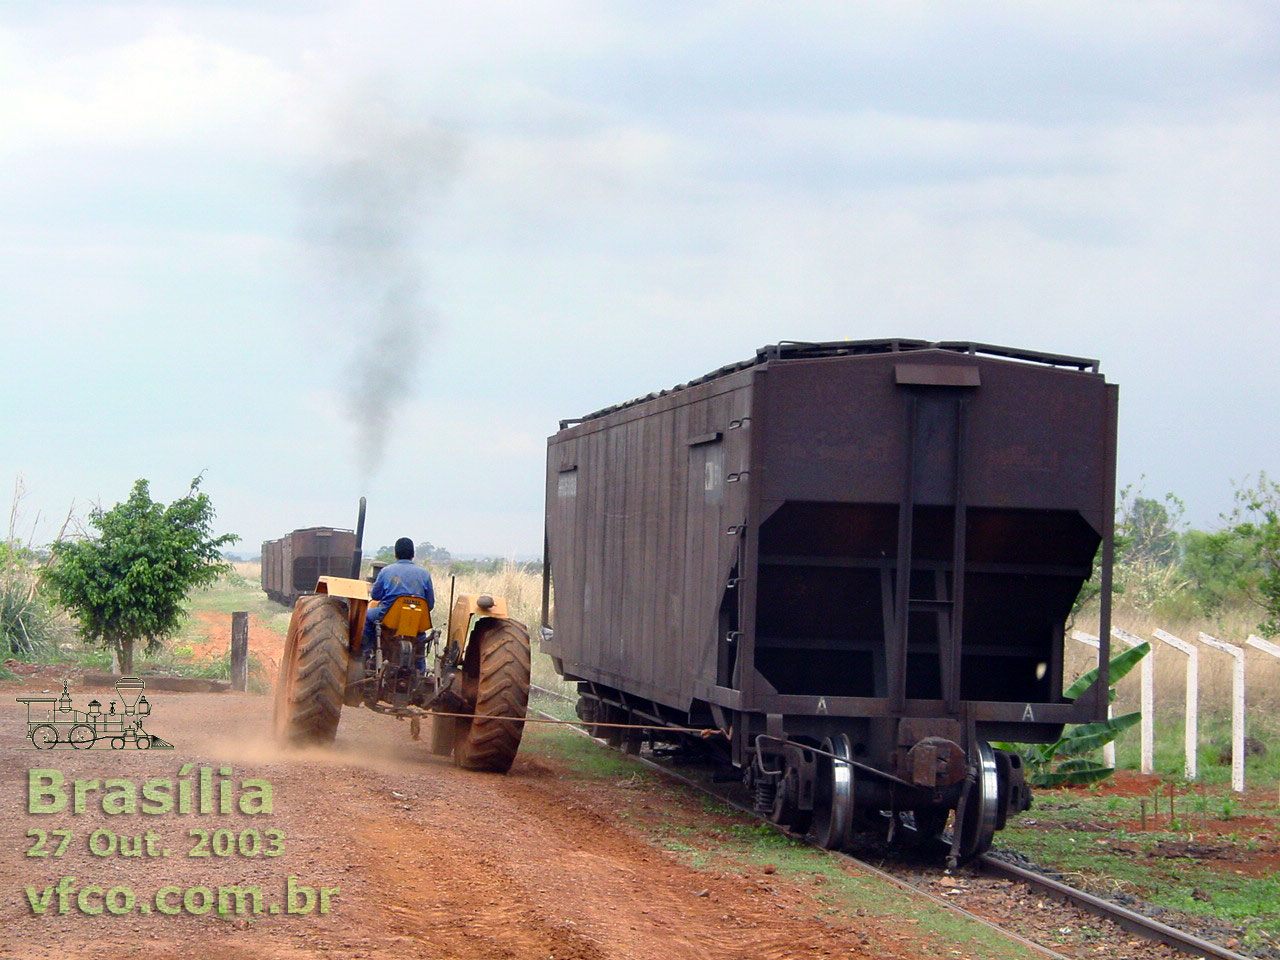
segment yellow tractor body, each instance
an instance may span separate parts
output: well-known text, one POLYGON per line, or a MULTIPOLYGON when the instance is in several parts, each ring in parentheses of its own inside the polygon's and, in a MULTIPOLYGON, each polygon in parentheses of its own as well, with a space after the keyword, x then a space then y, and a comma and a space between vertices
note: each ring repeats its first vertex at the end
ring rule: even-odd
MULTIPOLYGON (((278 738, 290 742, 327 742, 335 739, 342 706, 360 706, 410 720, 416 738, 420 716, 432 715, 431 749, 470 769, 506 772, 513 762, 521 738, 530 682, 530 642, 524 625, 509 617, 506 600, 486 594, 462 594, 454 598, 438 652, 429 606, 421 597, 397 597, 383 617, 373 655, 362 656, 363 632, 371 597, 369 581, 322 575, 313 594, 297 599, 290 623, 275 696, 275 726, 278 738), (435 655, 430 670, 425 666, 429 655, 435 655)), ((353 572, 358 572, 359 552, 353 558, 353 572)))
MULTIPOLYGON (((481 618, 508 619, 508 606, 504 598, 483 594, 461 594, 456 596, 449 612, 446 634, 447 643, 458 651, 459 657, 465 656, 467 640, 481 618)), ((365 614, 371 602, 371 586, 368 581, 325 575, 318 579, 314 593, 346 599, 350 626, 349 647, 352 656, 359 655, 365 614)), ((433 629, 430 611, 421 597, 399 597, 393 601, 391 609, 383 616, 382 625, 398 637, 414 637, 433 629)))

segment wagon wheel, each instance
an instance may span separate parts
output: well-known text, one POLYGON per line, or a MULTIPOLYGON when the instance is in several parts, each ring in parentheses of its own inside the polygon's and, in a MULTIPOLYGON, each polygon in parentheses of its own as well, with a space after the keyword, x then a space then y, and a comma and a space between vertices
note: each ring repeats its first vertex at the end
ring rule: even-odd
POLYGON ((804 811, 799 808, 800 774, 792 764, 787 763, 782 777, 777 784, 773 806, 769 814, 771 821, 798 834, 807 833, 813 815, 811 811, 804 811))
POLYGON ((30 737, 34 745, 38 749, 49 749, 55 746, 59 739, 56 728, 49 724, 43 724, 38 726, 31 732, 30 737))
MULTIPOLYGON (((605 726, 600 729, 600 735, 611 748, 620 749, 625 745, 625 732, 620 726, 605 726)), ((622 710, 610 704, 603 704, 600 708, 602 715, 601 723, 608 724, 626 724, 630 719, 629 715, 622 710)))
POLYGON ((839 849, 845 845, 853 815, 853 768, 849 762, 852 752, 848 735, 840 734, 835 737, 824 739, 820 749, 833 756, 818 755, 817 760, 811 833, 818 844, 827 849, 839 849))
POLYGON ((120 737, 116 737, 111 740, 111 748, 114 750, 119 750, 124 748, 125 744, 124 738, 120 737))
POLYGON ((335 738, 344 698, 349 653, 348 622, 345 605, 340 599, 323 595, 308 595, 300 598, 294 606, 276 685, 273 718, 276 737, 281 743, 331 743, 335 738))
POLYGON ((454 754, 456 762, 464 768, 502 773, 508 772, 519 748, 527 706, 530 680, 530 648, 528 636, 522 625, 513 620, 495 618, 475 631, 468 646, 464 662, 465 686, 475 690, 474 717, 457 721, 454 754))
POLYGON ((96 739, 96 731, 90 726, 86 724, 80 724, 75 726, 71 729, 69 739, 72 745, 77 749, 83 749, 90 748, 96 739))
POLYGON ((960 862, 969 860, 985 852, 990 846, 997 827, 999 807, 999 778, 994 750, 986 741, 978 741, 977 746, 977 765, 976 778, 968 788, 968 795, 962 800, 963 810, 958 810, 953 830, 960 830, 959 857, 960 862))

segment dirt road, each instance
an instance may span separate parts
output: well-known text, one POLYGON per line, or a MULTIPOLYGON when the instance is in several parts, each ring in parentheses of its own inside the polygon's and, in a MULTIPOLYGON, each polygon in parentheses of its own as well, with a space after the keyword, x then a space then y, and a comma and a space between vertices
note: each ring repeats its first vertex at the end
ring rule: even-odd
MULTIPOLYGON (((698 869, 645 839, 622 808, 617 788, 570 775, 546 748, 557 735, 530 727, 517 765, 508 777, 463 772, 408 738, 406 725, 356 709, 346 710, 336 748, 304 755, 280 752, 266 739, 269 699, 240 694, 153 694, 151 731, 176 745, 174 750, 55 749, 36 752, 25 739, 25 708, 14 699, 60 688, 47 681, 0 688, 0 956, 25 958, 245 958, 504 958, 508 960, 663 960, 816 957, 969 957, 882 916, 824 915, 813 887, 757 869, 698 869), (197 810, 201 766, 212 784, 236 788, 246 776, 271 783, 271 813, 240 813, 237 794, 262 798, 258 789, 230 790, 231 813, 146 813, 145 780, 171 781, 175 807, 186 782, 197 810), (28 812, 28 770, 54 768, 66 779, 67 808, 53 815, 28 812), (230 894, 225 917, 217 916, 218 887, 260 887, 266 913, 236 916, 230 894), (71 780, 125 781, 85 793, 84 813, 75 813, 71 780), (138 812, 105 813, 103 791, 114 786, 113 811, 136 784, 138 812), (62 836, 53 834, 39 851, 35 831, 71 830, 63 856, 53 856, 62 836), (269 858, 271 829, 282 834, 282 853, 269 858), (98 855, 114 845, 118 848, 141 849, 142 856, 98 855), (323 916, 319 899, 323 888, 338 888, 323 916)), ((691 804, 665 806, 665 790, 655 785, 628 792, 627 808, 701 830, 691 804)), ((79 709, 93 696, 106 703, 113 691, 72 688, 79 709)), ((56 790, 37 797, 56 803, 56 790)))

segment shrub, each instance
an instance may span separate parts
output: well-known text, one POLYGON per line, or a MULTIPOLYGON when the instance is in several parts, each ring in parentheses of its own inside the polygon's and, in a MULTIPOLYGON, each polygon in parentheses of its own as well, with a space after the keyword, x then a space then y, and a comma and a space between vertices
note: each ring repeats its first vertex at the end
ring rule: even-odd
POLYGON ((23 551, 15 548, 10 544, 0 544, 0 652, 3 656, 27 660, 39 657, 54 644, 56 637, 54 613, 38 587, 37 577, 23 551))

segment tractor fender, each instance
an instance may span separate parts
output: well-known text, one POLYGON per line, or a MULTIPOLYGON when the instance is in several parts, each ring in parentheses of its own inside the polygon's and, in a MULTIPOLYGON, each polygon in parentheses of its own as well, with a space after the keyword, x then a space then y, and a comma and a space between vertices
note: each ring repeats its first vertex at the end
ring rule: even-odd
POLYGON ((505 598, 484 594, 460 594, 455 597, 448 619, 447 641, 450 646, 455 646, 459 652, 459 663, 465 651, 466 642, 479 620, 489 618, 508 619, 508 608, 505 598))
POLYGON ((348 617, 348 641, 350 651, 354 654, 359 652, 364 625, 365 614, 371 600, 369 583, 363 580, 330 576, 319 576, 314 593, 340 598, 346 601, 348 617))
POLYGON ((371 599, 369 582, 363 580, 337 577, 327 575, 319 577, 314 593, 355 600, 363 600, 367 603, 371 599))

